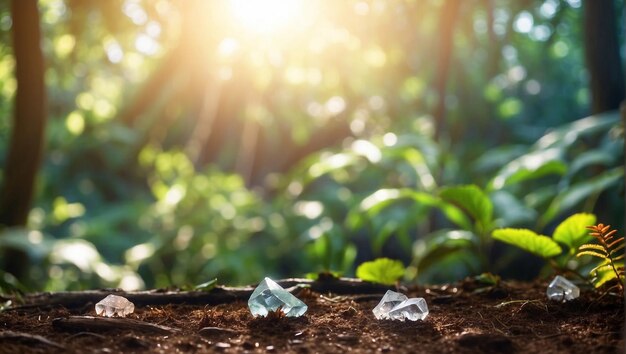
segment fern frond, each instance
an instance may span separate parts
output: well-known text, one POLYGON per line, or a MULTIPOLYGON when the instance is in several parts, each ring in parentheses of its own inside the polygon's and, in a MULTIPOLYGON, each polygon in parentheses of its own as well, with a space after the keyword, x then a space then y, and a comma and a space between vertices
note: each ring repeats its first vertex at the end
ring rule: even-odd
POLYGON ((614 240, 607 244, 607 248, 612 249, 616 245, 620 243, 622 243, 619 247, 623 248, 624 246, 624 237, 617 238, 619 239, 614 240))
POLYGON ((617 261, 623 260, 625 257, 625 256, 622 252, 621 254, 615 257, 610 257, 613 261, 615 263, 617 261))
POLYGON ((608 258, 605 254, 601 254, 597 252, 593 251, 580 251, 582 252, 578 252, 576 256, 579 257, 586 255, 597 257, 603 259, 608 259, 608 258))
POLYGON ((609 233, 604 234, 603 238, 606 240, 610 240, 617 231, 618 230, 612 230, 608 232, 609 233))
POLYGON ((603 260, 600 264, 591 270, 590 274, 594 276, 593 282, 596 288, 609 281, 616 280, 616 285, 620 290, 623 296, 624 290, 624 280, 625 276, 624 265, 624 249, 626 245, 624 237, 614 237, 618 230, 611 230, 611 226, 600 223, 599 224, 586 227, 590 231, 590 235, 598 240, 599 244, 585 244, 579 247, 577 257, 587 255, 599 258, 603 260))
POLYGON ((596 250, 601 252, 606 253, 606 249, 601 245, 595 244, 584 244, 579 247, 579 250, 596 250))
POLYGON ((622 245, 614 249, 609 252, 609 256, 615 260, 618 258, 613 258, 616 253, 618 255, 614 257, 616 257, 623 256, 624 254, 623 250, 625 246, 623 243, 622 245))

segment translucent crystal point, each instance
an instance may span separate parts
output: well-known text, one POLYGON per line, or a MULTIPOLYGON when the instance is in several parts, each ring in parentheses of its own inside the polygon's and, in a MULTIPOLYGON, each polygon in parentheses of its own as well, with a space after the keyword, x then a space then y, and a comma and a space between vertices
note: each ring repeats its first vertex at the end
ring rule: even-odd
POLYGON ((134 312, 134 304, 125 298, 120 296, 114 295, 109 295, 95 305, 95 310, 97 315, 103 315, 101 316, 111 317, 115 316, 124 317, 134 312))
POLYGON ((394 291, 388 290, 383 297, 377 306, 373 310, 374 316, 378 319, 389 319, 389 312, 397 305, 408 299, 405 295, 394 291))
POLYGON ((564 277, 557 275, 552 281, 549 285, 546 292, 549 299, 557 301, 569 301, 579 297, 580 291, 578 287, 564 277))
POLYGON ((266 277, 257 287, 253 292, 248 302, 248 306, 251 312, 254 317, 261 316, 266 317, 270 311, 276 311, 280 309, 287 317, 298 317, 304 314, 307 310, 307 305, 290 293, 285 290, 279 285, 271 279, 266 277))
POLYGON ((403 321, 406 319, 411 321, 424 320, 428 316, 429 312, 426 302, 424 298, 411 298, 402 302, 394 307, 389 313, 389 317, 394 320, 398 320, 403 321))

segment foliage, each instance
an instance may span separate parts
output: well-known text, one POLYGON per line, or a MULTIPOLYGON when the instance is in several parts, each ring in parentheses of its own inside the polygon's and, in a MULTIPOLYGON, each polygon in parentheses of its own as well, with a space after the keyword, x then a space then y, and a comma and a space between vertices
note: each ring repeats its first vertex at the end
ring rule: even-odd
MULTIPOLYGON (((556 128, 544 135, 523 154, 519 155, 519 151, 513 151, 514 155, 509 155, 510 162, 504 164, 490 181, 488 191, 506 191, 524 201, 531 210, 547 210, 538 217, 537 228, 543 228, 567 211, 574 210, 581 205, 586 205, 588 210, 602 192, 621 185, 623 177, 623 138, 615 137, 615 128, 619 123, 620 117, 617 111, 581 119, 556 128)), ((482 171, 493 170, 495 166, 491 166, 487 163, 500 149, 485 154, 478 163, 482 171)), ((615 211, 615 217, 623 213, 623 206, 615 211)))
POLYGON ((401 261, 393 260, 386 258, 378 258, 372 261, 365 262, 358 266, 356 272, 357 277, 363 280, 388 285, 393 285, 405 275, 405 268, 401 261))
POLYGON ((193 290, 208 292, 212 290, 217 284, 217 279, 213 279, 195 286, 193 290))
POLYGON ((561 249, 558 244, 548 237, 543 235, 539 235, 529 230, 521 229, 514 229, 506 228, 493 231, 493 238, 511 244, 543 258, 549 258, 561 254, 561 249))
POLYGON ((575 271, 583 265, 571 261, 578 247, 590 239, 589 235, 584 231, 586 226, 595 223, 596 219, 596 215, 585 213, 579 213, 570 216, 558 225, 551 237, 540 235, 528 229, 517 229, 507 228, 497 229, 493 231, 492 236, 495 239, 509 244, 531 253, 536 256, 545 259, 556 271, 575 271))
POLYGON ((618 288, 622 296, 624 295, 624 248, 626 244, 623 236, 619 237, 614 237, 618 230, 612 229, 610 225, 599 224, 586 227, 591 231, 590 235, 594 237, 598 242, 597 244, 587 243, 581 245, 578 249, 577 258, 586 255, 601 259, 601 263, 590 271, 590 275, 594 277, 593 281, 596 287, 600 287, 606 283, 615 282, 614 287, 618 288))
MULTIPOLYGON (((443 1, 319 1, 320 9, 308 12, 298 29, 269 35, 252 32, 233 22, 225 1, 112 1, 98 2, 41 0, 40 7, 50 106, 45 154, 34 204, 26 230, 1 229, 0 250, 19 249, 29 254, 28 277, 19 280, 25 289, 52 290, 109 287, 138 288, 197 284, 217 276, 226 283, 251 283, 268 274, 289 275, 329 270, 354 275, 354 264, 385 255, 409 263, 406 278, 424 281, 448 281, 489 270, 495 272, 507 267, 508 253, 494 259, 492 229, 525 227, 547 235, 556 223, 575 210, 591 212, 601 197, 608 219, 622 220, 624 201, 608 190, 623 188, 623 136, 614 133, 619 120, 617 111, 573 121, 588 114, 590 95, 584 71, 580 2, 476 1, 464 5, 454 35, 449 87, 440 93, 435 84, 440 62, 431 55, 440 51, 443 1), (445 99, 446 128, 442 137, 436 137, 434 111, 439 99, 445 99), (527 31, 518 25, 531 18, 532 27, 527 31)), ((8 2, 0 6, 0 141, 8 141, 15 88, 8 2)), ((562 266, 586 237, 568 229, 556 229, 552 238, 569 252, 553 260, 562 266)), ((0 166, 5 161, 6 145, 0 144, 0 166)))

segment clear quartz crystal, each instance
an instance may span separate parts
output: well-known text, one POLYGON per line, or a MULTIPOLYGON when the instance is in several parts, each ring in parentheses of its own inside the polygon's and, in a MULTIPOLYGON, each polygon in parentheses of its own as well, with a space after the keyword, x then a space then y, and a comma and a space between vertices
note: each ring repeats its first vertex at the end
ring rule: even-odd
POLYGON ((248 301, 248 306, 251 312, 254 317, 261 316, 265 317, 270 312, 281 310, 287 317, 298 317, 304 314, 308 308, 306 304, 290 293, 285 290, 279 285, 271 279, 266 277, 257 287, 252 294, 248 301))
POLYGON ((120 296, 114 295, 109 295, 95 305, 95 310, 97 315, 103 315, 101 316, 111 317, 115 316, 124 317, 134 312, 134 304, 125 298, 120 296))
POLYGON ((424 320, 428 316, 429 312, 426 302, 424 298, 410 298, 395 306, 389 313, 389 317, 394 320, 398 320, 403 321, 406 319, 411 321, 424 320))
POLYGON ((373 310, 375 317, 380 320, 384 319, 388 319, 404 321, 406 319, 412 321, 423 320, 428 316, 429 312, 425 298, 409 298, 403 294, 389 290, 388 290, 379 303, 373 310))
POLYGON ((561 301, 569 301, 579 297, 580 291, 578 287, 564 277, 557 275, 548 286, 546 293, 550 300, 561 301))
POLYGON ((383 297, 377 306, 373 310, 374 315, 378 320, 385 319, 389 319, 389 312, 397 305, 408 299, 405 295, 394 291, 388 290, 383 297))

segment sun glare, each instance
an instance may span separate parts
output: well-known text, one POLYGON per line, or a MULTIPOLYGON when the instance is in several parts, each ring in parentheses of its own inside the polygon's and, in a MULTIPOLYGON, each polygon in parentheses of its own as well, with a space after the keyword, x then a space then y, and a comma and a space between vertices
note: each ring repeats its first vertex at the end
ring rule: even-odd
POLYGON ((230 0, 230 5, 233 16, 236 21, 249 30, 256 32, 269 34, 280 30, 284 30, 293 25, 297 24, 297 18, 303 15, 303 0, 230 0))

